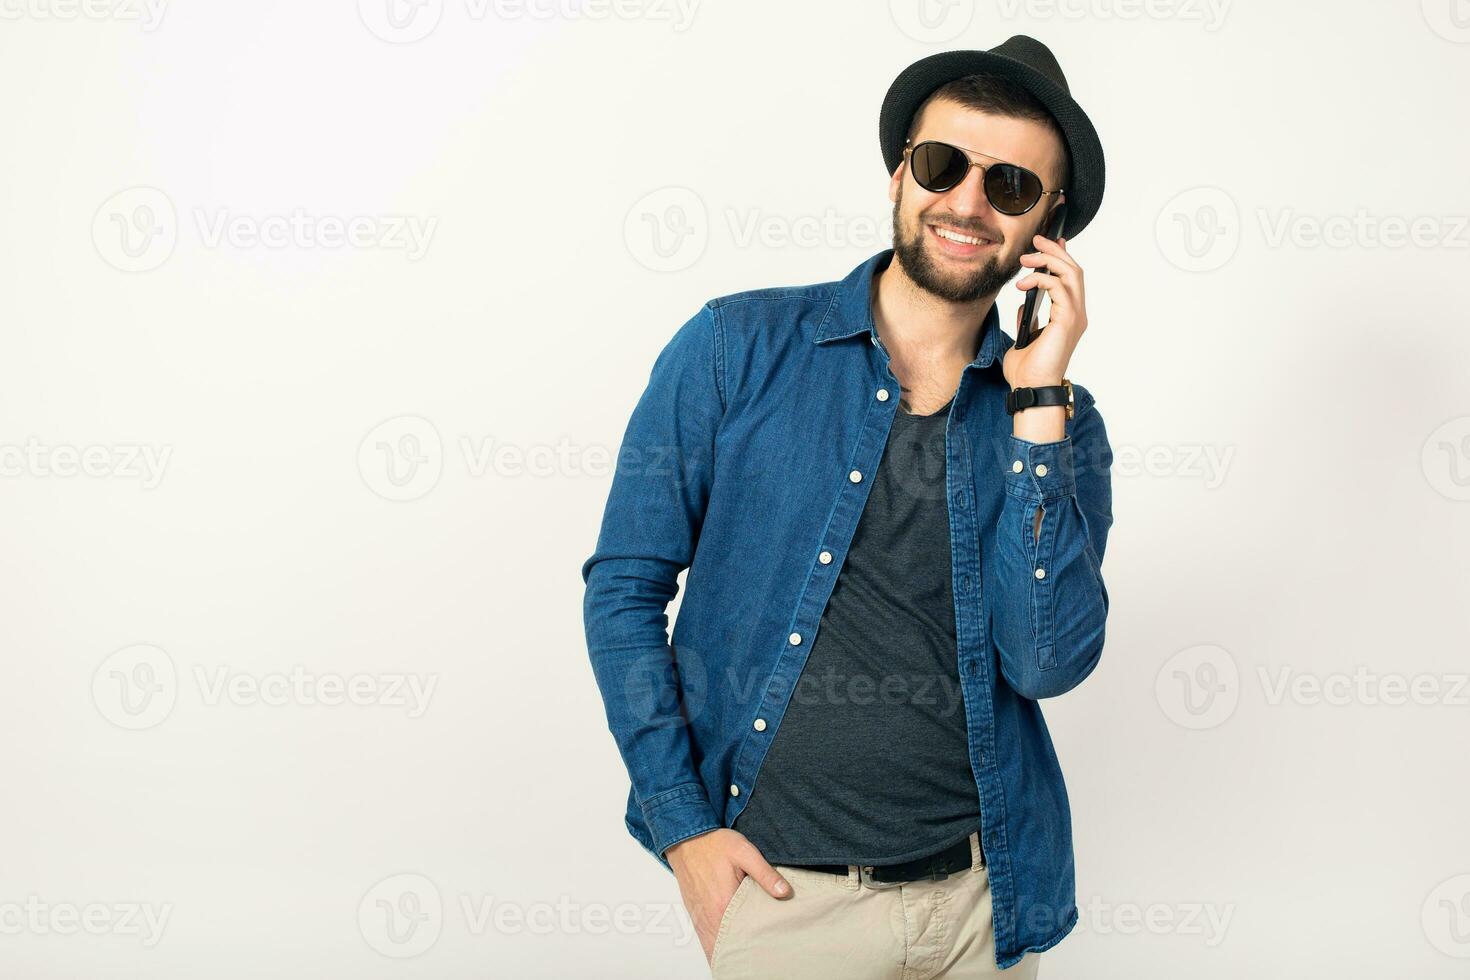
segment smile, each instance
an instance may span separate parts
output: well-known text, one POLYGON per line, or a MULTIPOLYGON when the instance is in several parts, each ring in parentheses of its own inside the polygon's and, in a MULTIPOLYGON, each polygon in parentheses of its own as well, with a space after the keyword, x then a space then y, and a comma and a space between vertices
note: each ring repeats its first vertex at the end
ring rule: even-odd
POLYGON ((979 236, 962 233, 950 228, 933 225, 928 225, 929 231, 942 242, 941 248, 947 253, 960 256, 973 255, 996 244, 993 240, 979 236))

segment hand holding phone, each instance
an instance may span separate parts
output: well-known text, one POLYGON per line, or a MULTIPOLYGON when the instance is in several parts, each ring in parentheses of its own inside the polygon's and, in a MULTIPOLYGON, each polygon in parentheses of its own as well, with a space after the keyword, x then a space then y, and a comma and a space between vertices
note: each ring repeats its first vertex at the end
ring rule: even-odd
MULTIPOLYGON (((1028 290, 1022 310, 1014 348, 1022 349, 1029 345, 1040 331, 1037 321, 1040 313, 1040 300, 1045 291, 1037 285, 1028 290)), ((1062 237, 1065 228, 1066 212, 1066 205, 1062 204, 1057 206, 1050 217, 1046 229, 1041 233, 1053 242, 1062 237)))

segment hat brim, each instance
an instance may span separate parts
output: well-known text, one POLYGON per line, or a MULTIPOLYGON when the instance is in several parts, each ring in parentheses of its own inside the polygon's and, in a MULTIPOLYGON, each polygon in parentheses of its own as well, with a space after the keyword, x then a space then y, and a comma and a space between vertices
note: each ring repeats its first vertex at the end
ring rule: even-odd
POLYGON ((1071 161, 1071 186, 1064 188, 1068 209, 1066 237, 1073 238, 1091 221, 1100 207, 1105 179, 1105 166, 1100 140, 1089 118, 1068 92, 1040 72, 1012 58, 987 51, 946 51, 924 58, 905 69, 890 86, 880 114, 880 144, 889 175, 895 172, 903 159, 904 144, 911 121, 926 98, 947 82, 973 74, 995 75, 1017 83, 1038 99, 1056 120, 1062 132, 1071 161))

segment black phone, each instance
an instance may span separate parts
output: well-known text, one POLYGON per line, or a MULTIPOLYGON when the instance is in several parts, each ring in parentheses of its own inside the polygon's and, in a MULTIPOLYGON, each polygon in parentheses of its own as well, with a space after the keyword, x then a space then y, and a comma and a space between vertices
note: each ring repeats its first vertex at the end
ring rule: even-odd
MULTIPOLYGON (((1020 349, 1027 347, 1039 332, 1037 321, 1040 310, 1040 300, 1045 291, 1038 286, 1027 290, 1014 347, 1020 349)), ((1061 204, 1054 210, 1044 231, 1043 236, 1054 241, 1063 236, 1066 217, 1066 204, 1061 204)))

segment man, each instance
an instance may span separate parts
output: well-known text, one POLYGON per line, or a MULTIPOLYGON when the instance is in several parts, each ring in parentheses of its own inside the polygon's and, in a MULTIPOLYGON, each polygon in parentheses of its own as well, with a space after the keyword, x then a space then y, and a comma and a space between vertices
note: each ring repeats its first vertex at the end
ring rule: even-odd
POLYGON ((1068 934, 1076 920, 1069 804, 1038 700, 1068 692, 1092 672, 1102 650, 1108 598, 1099 570, 1111 521, 1109 442, 1091 394, 1065 376, 1086 322, 1082 269, 1066 246, 1097 212, 1104 182, 1101 146, 1047 47, 1020 35, 989 51, 942 52, 911 65, 892 83, 880 115, 880 140, 891 177, 895 243, 837 282, 743 292, 709 301, 664 347, 628 425, 596 550, 583 566, 588 647, 612 731, 631 777, 626 829, 674 874, 716 978, 1035 977, 1038 954, 1068 934), (1017 289, 1040 288, 1050 296, 1050 318, 1023 350, 1000 330, 994 299, 1020 270, 1017 289), (685 592, 670 646, 665 609, 687 567, 685 592), (1038 233, 1063 205, 1067 231, 1055 242, 1038 233))

